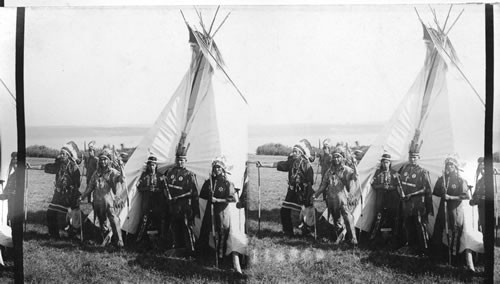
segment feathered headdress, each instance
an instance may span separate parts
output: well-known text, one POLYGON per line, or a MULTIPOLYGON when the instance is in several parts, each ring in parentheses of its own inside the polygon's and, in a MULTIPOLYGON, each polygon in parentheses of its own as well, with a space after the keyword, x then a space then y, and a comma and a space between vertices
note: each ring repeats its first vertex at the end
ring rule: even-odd
POLYGON ((176 151, 176 157, 179 158, 185 158, 187 157, 187 153, 190 145, 189 143, 186 147, 185 144, 184 146, 187 134, 184 132, 182 132, 181 137, 177 146, 176 151))
POLYGON ((302 139, 296 144, 295 144, 293 148, 299 150, 302 154, 304 156, 310 161, 313 162, 315 158, 315 155, 312 155, 313 149, 311 143, 306 139, 302 139))
POLYGON ((220 157, 216 157, 212 162, 212 168, 216 166, 218 166, 222 168, 226 174, 232 174, 229 172, 233 167, 227 164, 227 161, 225 156, 218 156, 220 157))
POLYGON ((418 156, 420 152, 420 149, 424 141, 420 140, 420 130, 417 129, 415 132, 414 138, 412 140, 409 147, 409 152, 410 156, 418 156))
POLYGON ((62 151, 66 152, 71 160, 75 161, 78 159, 78 155, 79 151, 77 144, 73 141, 70 141, 68 142, 62 146, 61 151, 62 151))

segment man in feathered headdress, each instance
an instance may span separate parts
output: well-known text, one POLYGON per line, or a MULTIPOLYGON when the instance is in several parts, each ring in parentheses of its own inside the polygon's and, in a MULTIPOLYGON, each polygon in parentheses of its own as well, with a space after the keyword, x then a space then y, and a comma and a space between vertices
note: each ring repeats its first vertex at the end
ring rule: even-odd
MULTIPOLYGON (((55 187, 54 194, 47 211, 47 223, 50 237, 59 238, 59 231, 60 227, 58 223, 58 213, 67 214, 70 209, 75 210, 79 208, 79 201, 78 201, 80 194, 79 190, 80 184, 80 171, 76 162, 78 158, 78 147, 72 140, 62 147, 59 154, 56 159, 55 163, 45 165, 44 169, 46 173, 56 174, 55 181, 55 187)), ((73 233, 71 229, 70 227, 70 233, 73 233)))
POLYGON ((112 158, 112 154, 109 148, 105 148, 99 155, 99 163, 98 168, 94 173, 86 189, 81 198, 82 199, 91 193, 95 194, 94 195, 93 205, 94 211, 99 221, 101 231, 103 239, 102 246, 107 245, 111 240, 112 235, 116 236, 117 246, 122 248, 124 245, 122 238, 119 216, 119 210, 123 205, 124 201, 120 199, 121 194, 121 180, 120 173, 115 169, 110 166, 112 158), (111 226, 111 231, 107 226, 107 218, 111 226))
POLYGON ((207 200, 207 204, 200 232, 200 236, 197 245, 201 253, 207 252, 209 241, 208 237, 213 225, 216 236, 217 244, 217 255, 221 260, 226 254, 226 246, 229 235, 230 223, 230 216, 228 210, 228 202, 236 202, 234 195, 235 191, 234 184, 226 178, 228 173, 224 157, 217 157, 212 163, 212 169, 210 178, 205 181, 200 192, 200 198, 207 200), (214 215, 212 219, 212 211, 214 215), (211 223, 213 219, 214 224, 211 223))
MULTIPOLYGON (((460 242, 464 227, 464 210, 462 205, 461 207, 462 200, 469 200, 470 196, 466 180, 459 175, 459 165, 457 159, 453 157, 448 157, 445 161, 445 169, 442 176, 439 177, 434 187, 433 195, 437 196, 441 198, 439 207, 434 226, 434 230, 432 238, 432 243, 434 247, 433 252, 436 255, 445 255, 443 248, 443 234, 447 234, 450 238, 447 238, 448 244, 448 248, 451 254, 457 257, 461 251, 465 251, 465 259, 469 270, 474 271, 471 251, 468 249, 464 249, 464 244, 460 242), (447 220, 449 232, 445 232, 445 224, 447 220)), ((454 260, 458 263, 458 259, 454 260)))
POLYGON ((176 249, 185 247, 188 254, 193 254, 195 242, 193 232, 194 220, 195 216, 200 216, 196 176, 186 168, 188 146, 184 146, 185 136, 183 136, 178 144, 176 152, 176 165, 165 173, 166 186, 165 195, 169 204, 169 222, 172 230, 174 246, 176 249))
POLYGON ((277 168, 278 171, 288 172, 288 190, 280 211, 281 221, 285 235, 290 236, 294 236, 291 214, 292 210, 299 212, 301 212, 303 206, 307 207, 311 207, 313 201, 312 197, 314 193, 312 186, 314 182, 314 172, 311 164, 311 160, 314 160, 314 156, 311 156, 311 147, 309 142, 305 139, 296 144, 295 144, 287 160, 274 163, 270 165, 264 165, 258 161, 257 167, 277 168))
POLYGON ((319 187, 314 196, 317 198, 326 191, 326 200, 328 211, 333 217, 335 224, 337 237, 336 242, 337 244, 343 240, 347 231, 347 236, 353 245, 357 245, 357 239, 354 226, 354 218, 350 209, 352 201, 350 198, 349 193, 356 184, 356 177, 354 170, 344 164, 345 155, 341 147, 336 147, 332 153, 332 162, 331 166, 325 174, 319 187), (342 223, 342 219, 344 221, 345 229, 342 223))
POLYGON ((405 164, 400 168, 399 173, 404 194, 403 207, 403 220, 407 244, 411 247, 417 250, 418 253, 427 253, 428 247, 428 235, 427 231, 428 215, 433 213, 432 194, 429 175, 428 171, 418 165, 418 161, 420 157, 420 149, 422 144, 417 133, 411 142, 409 150, 409 162, 405 164))

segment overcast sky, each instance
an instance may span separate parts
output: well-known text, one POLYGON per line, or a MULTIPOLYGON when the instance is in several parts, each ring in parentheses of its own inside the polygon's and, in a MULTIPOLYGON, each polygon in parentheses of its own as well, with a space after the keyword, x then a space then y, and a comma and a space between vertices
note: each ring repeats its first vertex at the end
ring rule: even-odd
MULTIPOLYGON (((250 102, 250 124, 319 123, 354 123, 383 122, 387 120, 409 88, 423 64, 425 52, 421 26, 413 7, 417 8, 424 22, 432 24, 433 18, 428 6, 411 5, 347 6, 225 6, 220 9, 215 27, 229 11, 230 16, 215 37, 225 59, 229 74, 250 102)), ((148 125, 152 124, 178 85, 190 62, 188 34, 179 10, 183 10, 189 22, 198 25, 198 20, 192 6, 175 7, 81 8, 28 8, 26 13, 25 76, 26 125, 148 125)), ((448 28, 464 7, 464 12, 449 34, 462 62, 462 69, 479 93, 484 97, 484 5, 455 5, 448 21, 448 28)), ((450 5, 434 5, 440 24, 444 23, 450 5)), ((210 23, 215 7, 201 8, 206 25, 210 23)), ((14 84, 13 78, 6 77, 6 81, 14 84)))

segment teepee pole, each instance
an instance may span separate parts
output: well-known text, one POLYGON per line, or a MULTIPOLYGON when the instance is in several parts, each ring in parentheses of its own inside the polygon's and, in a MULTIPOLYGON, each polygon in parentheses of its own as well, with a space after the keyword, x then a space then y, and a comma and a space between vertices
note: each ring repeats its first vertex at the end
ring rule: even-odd
POLYGON ((181 9, 180 12, 186 25, 188 25, 189 27, 189 25, 181 9))
POLYGON ((450 9, 448 11, 447 18, 446 16, 445 22, 443 26, 443 32, 446 28, 446 26, 451 12, 453 5, 452 3, 450 6, 450 9))
POLYGON ((0 81, 11 96, 14 100, 15 102, 16 100, 16 98, 10 90, 6 85, 2 79, 0 77, 0 81))
POLYGON ((196 7, 194 8, 199 18, 200 23, 200 27, 201 26, 203 30, 205 35, 209 35, 208 34, 204 25, 201 12, 199 12, 196 8, 196 7))
POLYGON ((430 5, 428 6, 430 10, 433 15, 433 19, 438 29, 441 30, 440 27, 437 17, 435 10, 436 9, 433 9, 430 5))
POLYGON ((455 24, 461 16, 464 11, 464 9, 462 9, 462 10, 453 23, 450 27, 446 33, 445 31, 445 35, 446 37, 451 30, 455 24))
POLYGON ((216 34, 225 22, 231 13, 230 11, 219 25, 218 27, 215 31, 212 36, 212 38, 214 38, 216 34))
POLYGON ((217 8, 217 9, 214 15, 213 19, 209 28, 208 34, 210 37, 211 30, 212 32, 213 25, 215 21, 217 15, 220 8, 220 4, 217 8))

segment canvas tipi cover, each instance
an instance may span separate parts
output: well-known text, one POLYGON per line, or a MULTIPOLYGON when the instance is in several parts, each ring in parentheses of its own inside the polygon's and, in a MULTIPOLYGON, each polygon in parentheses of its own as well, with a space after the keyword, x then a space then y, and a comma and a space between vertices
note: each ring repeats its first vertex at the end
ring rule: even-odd
MULTIPOLYGON (((0 47, 3 52, 0 55, 0 180, 4 180, 4 186, 6 185, 11 171, 10 165, 12 152, 17 151, 17 135, 16 112, 15 83, 14 73, 15 67, 15 30, 16 16, 15 9, 5 9, 0 12, 0 47)), ((8 200, 0 201, 0 245, 12 247, 11 229, 7 224, 8 200)))
MULTIPOLYGON (((16 104, 14 99, 4 87, 3 85, 0 85, 0 103, 1 107, 0 116, 0 141, 0 180, 4 181, 2 189, 3 190, 7 183, 12 170, 10 166, 11 158, 11 153, 17 150, 17 138, 16 115, 16 104)), ((8 246, 12 246, 11 231, 10 227, 7 224, 8 201, 3 199, 0 203, 0 245, 8 246)))
MULTIPOLYGON (((174 94, 170 98, 167 104, 152 127, 142 140, 127 163, 124 169, 130 206, 123 209, 120 214, 122 229, 132 234, 136 233, 140 220, 140 196, 137 192, 136 186, 141 173, 145 168, 145 162, 151 153, 158 158, 158 167, 160 172, 164 172, 167 167, 175 163, 175 152, 182 133, 187 134, 185 143, 190 145, 187 155, 187 169, 196 174, 199 192, 204 181, 208 179, 212 161, 217 157, 225 156, 231 174, 227 176, 236 188, 242 188, 248 147, 247 126, 247 106, 246 101, 227 74, 220 54, 214 41, 206 31, 199 32, 188 25, 192 52, 192 59, 188 70, 174 94)), ((233 203, 229 205, 233 219, 238 225, 233 228, 232 237, 243 234, 244 214, 237 209, 233 203), (241 231, 235 232, 238 227, 241 231)), ((200 205, 201 219, 195 219, 195 233, 198 237, 206 204, 200 198, 200 205)), ((239 242, 232 238, 232 250, 240 251, 246 244, 245 238, 241 238, 239 242)))
MULTIPOLYGON (((397 170, 407 161, 410 143, 418 129, 422 143, 419 164, 430 172, 431 185, 433 188, 444 167, 444 161, 449 155, 458 156, 462 169, 461 176, 465 178, 469 185, 475 185, 475 176, 478 157, 483 156, 484 136, 484 104, 481 98, 467 80, 460 68, 460 64, 455 51, 450 41, 446 35, 439 27, 432 28, 422 23, 424 32, 424 39, 427 50, 424 64, 415 81, 381 134, 376 138, 360 163, 358 168, 360 179, 360 188, 364 203, 359 203, 354 212, 356 227, 364 231, 370 231, 375 218, 375 195, 370 185, 371 181, 376 170, 380 165, 380 159, 383 153, 390 153, 393 159, 392 168, 397 170)), ((472 243, 473 249, 480 250, 478 243, 480 239, 473 218, 477 218, 477 209, 469 206, 467 202, 461 202, 466 212, 466 228, 470 233, 465 237, 474 239, 472 243)), ((433 195, 434 211, 436 215, 440 198, 433 195)), ((434 218, 430 217, 428 230, 432 235, 434 224, 434 218)))

